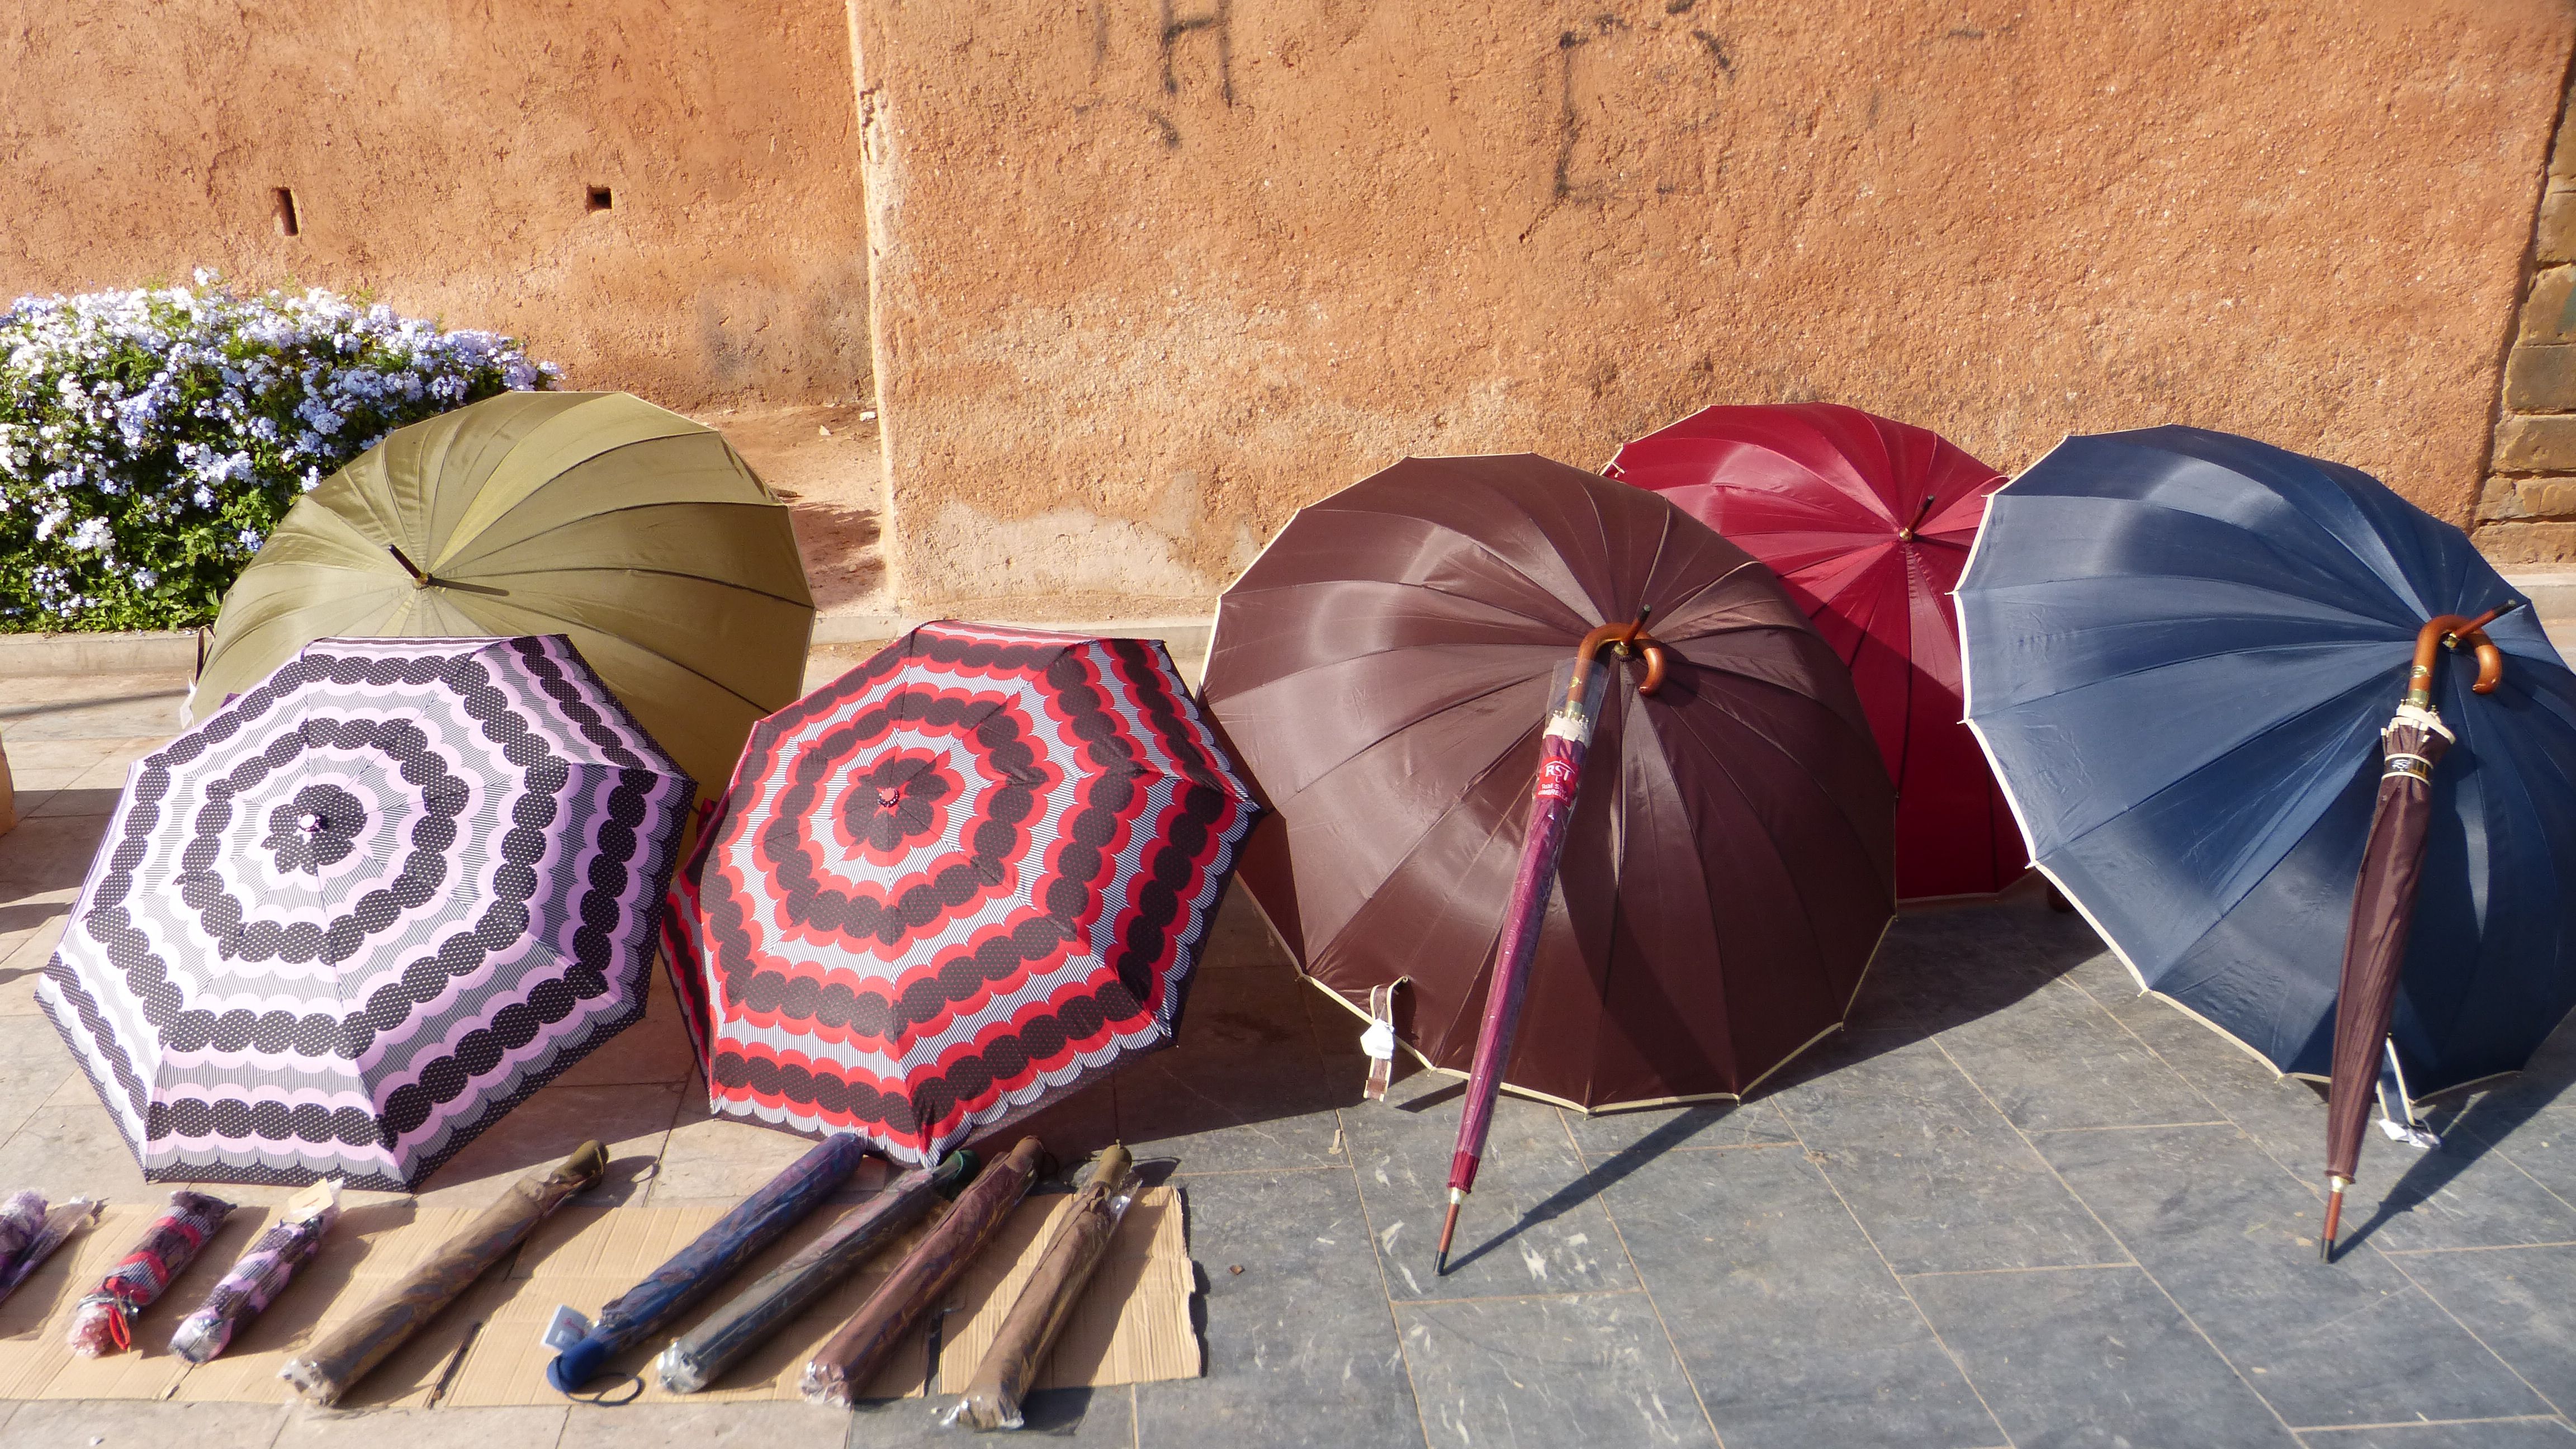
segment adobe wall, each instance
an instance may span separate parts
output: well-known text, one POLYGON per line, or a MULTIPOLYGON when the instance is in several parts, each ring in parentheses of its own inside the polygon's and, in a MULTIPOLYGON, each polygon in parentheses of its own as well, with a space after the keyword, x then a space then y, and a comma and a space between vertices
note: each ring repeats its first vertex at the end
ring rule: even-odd
POLYGON ((117 3, 110 0, 0 0, 0 297, 184 278, 199 265, 257 285, 292 280, 372 293, 401 310, 519 334, 577 384, 626 388, 677 408, 748 396, 787 404, 863 397, 868 389, 864 233, 847 15, 841 0, 674 0, 648 5, 606 0, 397 0, 117 3), (300 234, 280 234, 277 189, 292 188, 300 234), (592 210, 591 189, 608 190, 608 209, 592 210))
POLYGON ((2576 21, 2568 0, 2161 0, 2154 4, 1848 0, 1606 0, 1504 7, 1459 0, 1083 0, 1002 7, 854 0, 873 262, 871 280, 895 589, 914 606, 1025 613, 1202 608, 1292 510, 1404 455, 1529 449, 1595 467, 1623 440, 1707 403, 1830 398, 1933 426, 2001 468, 2019 469, 2066 433, 2178 421, 2234 430, 2358 464, 2454 522, 2471 522, 2576 21))

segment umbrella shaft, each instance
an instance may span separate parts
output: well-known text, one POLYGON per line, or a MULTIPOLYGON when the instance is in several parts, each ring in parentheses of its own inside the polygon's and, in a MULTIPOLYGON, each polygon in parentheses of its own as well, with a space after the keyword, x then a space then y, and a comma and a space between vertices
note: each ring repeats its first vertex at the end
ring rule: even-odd
POLYGON ((1552 718, 1543 745, 1529 828, 1505 916, 1463 1113, 1449 1186, 1460 1191, 1471 1190, 1528 984, 1530 965, 1544 921, 1580 779, 1591 721, 1587 715, 1567 711, 1552 718))

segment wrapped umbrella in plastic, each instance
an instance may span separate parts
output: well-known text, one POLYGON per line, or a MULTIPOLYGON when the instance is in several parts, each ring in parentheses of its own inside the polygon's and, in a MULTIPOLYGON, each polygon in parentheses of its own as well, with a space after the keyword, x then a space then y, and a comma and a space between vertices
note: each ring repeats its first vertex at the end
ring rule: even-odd
MULTIPOLYGON (((44 1211, 39 1229, 0 1270, 0 1300, 4 1300, 35 1273, 72 1234, 98 1221, 104 1205, 101 1201, 77 1197, 44 1211)), ((34 1196, 22 1193, 21 1198, 34 1196)))
POLYGON ((330 1178, 297 1195, 241 1256, 200 1306, 179 1324, 170 1341, 173 1354, 189 1363, 202 1364, 220 1355, 241 1327, 266 1309, 317 1251, 339 1215, 339 1180, 330 1178))
POLYGON ((837 1134, 816 1146, 712 1225, 639 1284, 605 1306, 594 1324, 567 1307, 558 1309, 546 1341, 560 1352, 547 1368, 548 1381, 560 1392, 574 1395, 621 1351, 640 1342, 723 1282, 748 1259, 817 1207, 856 1170, 867 1154, 866 1140, 854 1134, 837 1134))
POLYGON ((195 1258, 234 1208, 230 1203, 200 1193, 173 1191, 166 1210, 147 1225, 133 1246, 75 1308, 68 1333, 69 1347, 84 1357, 100 1357, 132 1347, 132 1319, 160 1298, 195 1258))
POLYGON ((681 1394, 699 1393, 731 1366, 928 1212, 941 1196, 953 1197, 977 1174, 978 1158, 972 1151, 950 1153, 936 1170, 910 1169, 840 1219, 798 1253, 758 1279, 664 1350, 655 1366, 665 1389, 681 1394))

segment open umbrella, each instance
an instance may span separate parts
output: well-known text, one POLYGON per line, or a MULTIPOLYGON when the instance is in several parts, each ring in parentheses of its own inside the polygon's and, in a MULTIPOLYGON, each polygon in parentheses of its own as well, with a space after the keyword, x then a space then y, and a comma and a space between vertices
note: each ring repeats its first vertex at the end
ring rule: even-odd
POLYGON ((1588 634, 1650 615, 1669 673, 1652 697, 1636 696, 1644 660, 1605 666, 1630 682, 1606 690, 1527 974, 1529 1029, 1513 1040, 1500 1077, 1512 1088, 1586 1109, 1738 1094, 1839 1023, 1892 911, 1892 791, 1845 669, 1766 569, 1656 495, 1532 455, 1407 460, 1300 511, 1221 600, 1204 696, 1280 816, 1247 845, 1242 877, 1304 972, 1358 1014, 1374 989, 1405 981, 1396 1023, 1404 1044, 1431 1067, 1465 1072, 1478 1046, 1552 709, 1567 697, 1566 667, 1588 634))
POLYGON ((896 1158, 927 1168, 952 1146, 1010 1123, 1172 1037, 1198 951, 1258 808, 1161 645, 944 622, 921 626, 859 667, 761 723, 674 888, 667 932, 673 979, 701 1054, 713 1109, 810 1132, 862 1132, 896 1158))
POLYGON ((228 593, 191 704, 197 717, 260 680, 316 638, 563 634, 658 743, 710 792, 728 776, 752 722, 798 696, 814 610, 786 509, 716 431, 622 393, 507 393, 396 431, 296 503, 228 593))
MULTIPOLYGON (((2514 596, 2463 535, 2356 470, 2222 433, 2174 427, 2069 439, 1997 494, 1959 592, 1970 714, 2044 869, 2088 916, 2137 977, 2287 1074, 2346 1073, 2332 1050, 2342 959, 2383 769, 2381 730, 2405 689, 2419 633, 2445 615, 2478 615, 2514 596)), ((2424 1097, 2518 1069, 2576 1002, 2576 900, 2561 875, 2576 853, 2576 681, 2526 612, 2487 627, 2503 667, 2495 693, 2473 700, 2463 670, 2448 671, 2428 697, 2457 739, 2431 779, 2416 901, 2392 1007, 2393 1044, 2409 1090, 2424 1097)), ((2350 1085, 2366 1093, 2379 1050, 2372 1044, 2350 1085)))
POLYGON ((1954 589, 2000 474, 1930 431, 1836 404, 1713 406, 1624 446, 1604 472, 1610 477, 1656 491, 1772 568, 1849 668, 1897 794, 1897 894, 1907 899, 1995 893, 2026 871, 2026 850, 1979 746, 1964 724, 1954 589))
POLYGON ((135 766, 37 997, 152 1179, 293 1184, 339 1174, 354 1188, 409 1189, 509 1109, 643 1013, 657 917, 693 786, 560 638, 323 640, 135 766))

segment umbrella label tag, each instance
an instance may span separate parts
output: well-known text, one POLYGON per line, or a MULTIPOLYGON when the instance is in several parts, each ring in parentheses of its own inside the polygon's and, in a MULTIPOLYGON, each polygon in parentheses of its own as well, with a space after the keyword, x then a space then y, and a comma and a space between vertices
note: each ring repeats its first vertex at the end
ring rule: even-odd
POLYGON ((1361 1037, 1361 1049, 1372 1061, 1363 1095, 1367 1100, 1384 1101, 1391 1084, 1392 1065, 1396 1048, 1396 1036, 1392 1018, 1394 992, 1410 978, 1400 977, 1395 982, 1371 988, 1370 997, 1370 1020, 1361 1037))
POLYGON ((585 1316, 568 1305, 558 1305, 542 1334, 542 1342, 545 1347, 560 1352, 568 1351, 589 1336, 593 1325, 585 1316))
POLYGON ((1542 800, 1571 800, 1575 794, 1578 772, 1575 762, 1566 758, 1553 756, 1542 761, 1538 774, 1536 798, 1542 800))

